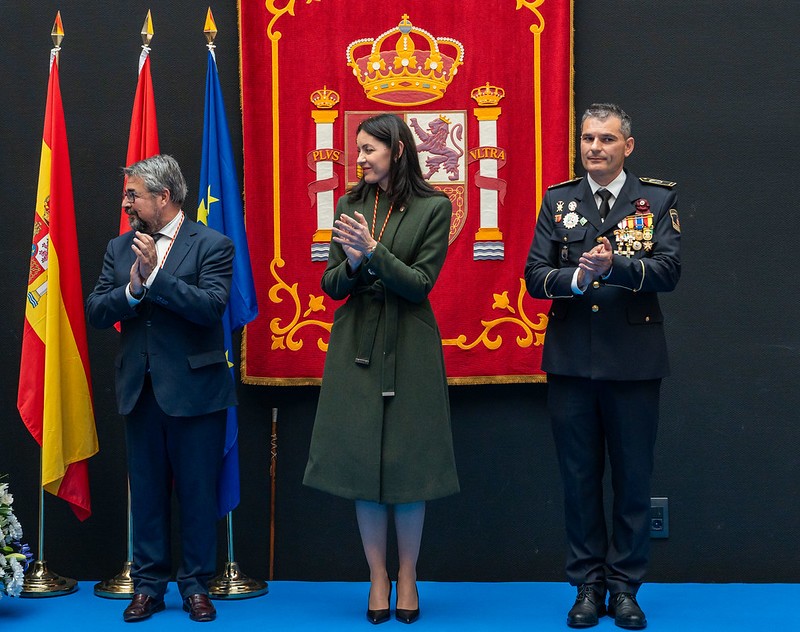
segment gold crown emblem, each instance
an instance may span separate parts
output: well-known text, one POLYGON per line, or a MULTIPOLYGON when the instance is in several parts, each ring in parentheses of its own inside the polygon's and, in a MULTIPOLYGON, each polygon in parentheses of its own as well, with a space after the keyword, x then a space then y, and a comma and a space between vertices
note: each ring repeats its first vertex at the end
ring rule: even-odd
POLYGON ((471 96, 481 107, 492 106, 496 106, 505 94, 503 89, 499 87, 491 85, 488 82, 483 86, 478 87, 472 90, 471 96))
POLYGON ((319 109, 331 109, 339 102, 340 96, 336 91, 328 90, 325 85, 322 90, 315 90, 310 96, 311 102, 319 109))
POLYGON ((374 39, 366 38, 357 40, 349 44, 346 52, 348 65, 353 68, 353 73, 364 88, 366 96, 370 99, 384 104, 403 106, 421 105, 442 98, 463 62, 464 46, 453 38, 436 38, 426 31, 412 25, 406 13, 396 28, 388 30, 374 39), (369 54, 357 57, 355 51, 370 46, 369 54), (440 47, 449 47, 454 56, 447 56, 440 47), (394 50, 384 50, 390 47, 394 41, 394 50))

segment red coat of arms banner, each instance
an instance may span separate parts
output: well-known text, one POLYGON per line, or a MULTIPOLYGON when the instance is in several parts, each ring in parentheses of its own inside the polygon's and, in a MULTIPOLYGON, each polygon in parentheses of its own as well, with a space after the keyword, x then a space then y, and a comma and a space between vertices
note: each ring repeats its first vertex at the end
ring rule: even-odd
POLYGON ((413 131, 425 179, 450 197, 453 207, 448 258, 430 298, 440 327, 448 377, 451 385, 542 381, 540 365, 548 305, 528 297, 522 276, 538 209, 546 186, 570 178, 573 158, 572 49, 572 0, 386 0, 369 4, 339 0, 240 0, 240 19, 246 221, 260 316, 246 327, 243 342, 242 378, 245 383, 276 385, 316 384, 320 382, 334 310, 339 305, 320 290, 320 279, 325 268, 336 200, 358 179, 354 132, 362 118, 389 111, 403 118, 413 131))

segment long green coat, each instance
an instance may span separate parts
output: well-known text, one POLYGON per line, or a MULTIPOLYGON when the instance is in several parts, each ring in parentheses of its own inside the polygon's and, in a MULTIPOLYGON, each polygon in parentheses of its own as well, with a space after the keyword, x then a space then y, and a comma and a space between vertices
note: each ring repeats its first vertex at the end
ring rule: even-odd
MULTIPOLYGON (((335 313, 304 481, 306 485, 346 498, 394 504, 428 500, 459 492, 453 449, 447 388, 440 333, 428 297, 446 258, 452 204, 447 197, 437 196, 428 198, 413 198, 404 209, 394 209, 371 259, 350 276, 343 247, 331 241, 328 264, 322 279, 322 289, 334 299, 348 299, 335 313)), ((336 216, 360 212, 371 222, 373 215, 374 187, 363 202, 354 203, 347 194, 337 203, 336 216)), ((381 197, 374 231, 376 239, 388 211, 388 199, 381 197)))

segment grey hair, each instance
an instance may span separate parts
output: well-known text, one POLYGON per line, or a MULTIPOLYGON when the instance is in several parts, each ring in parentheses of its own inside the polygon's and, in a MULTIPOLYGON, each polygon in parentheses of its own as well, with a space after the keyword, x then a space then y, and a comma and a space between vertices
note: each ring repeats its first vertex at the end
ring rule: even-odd
POLYGON ((123 168, 123 173, 128 177, 132 176, 141 178, 150 193, 157 194, 166 189, 170 192, 171 200, 180 207, 184 201, 188 191, 184 177, 176 160, 172 156, 160 154, 150 157, 123 168))
POLYGON ((632 133, 632 124, 630 116, 616 104, 606 103, 594 103, 588 107, 581 117, 581 128, 583 124, 588 118, 593 118, 605 121, 608 117, 613 116, 620 119, 620 129, 625 139, 629 138, 632 133))

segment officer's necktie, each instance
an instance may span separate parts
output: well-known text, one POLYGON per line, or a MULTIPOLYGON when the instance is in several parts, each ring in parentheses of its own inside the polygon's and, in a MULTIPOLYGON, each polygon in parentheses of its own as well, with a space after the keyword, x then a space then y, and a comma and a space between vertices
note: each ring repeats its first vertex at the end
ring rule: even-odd
POLYGON ((605 189, 599 189, 596 193, 602 199, 601 203, 599 207, 599 212, 601 219, 605 219, 607 215, 610 210, 609 200, 612 194, 609 190, 605 189))

